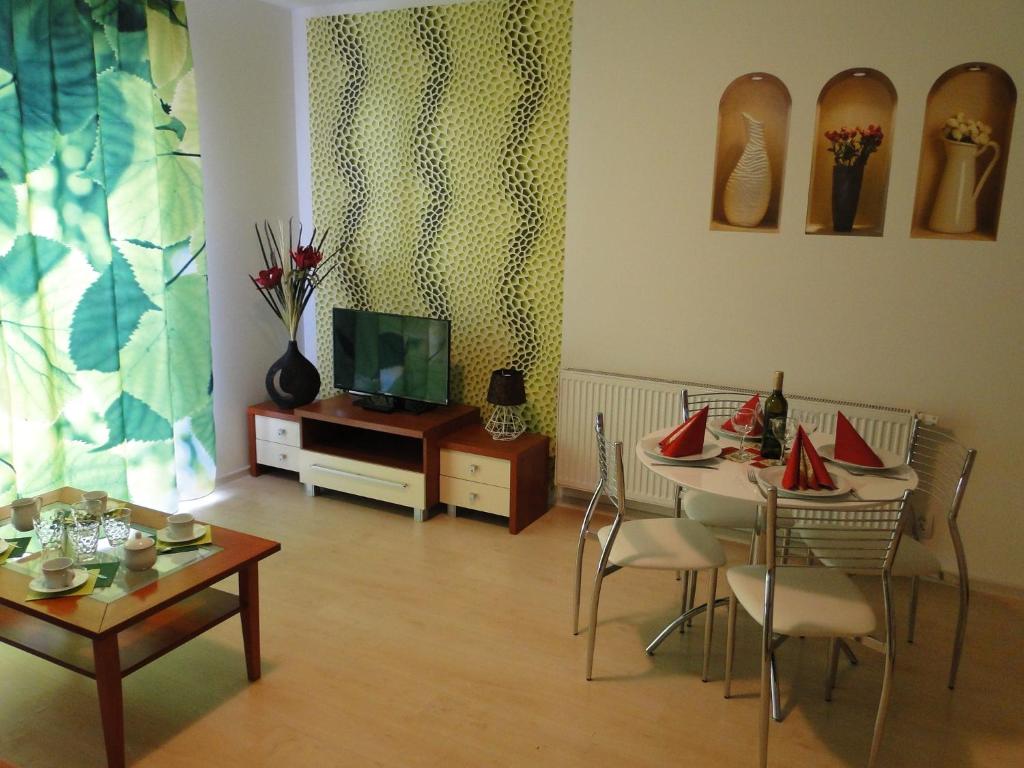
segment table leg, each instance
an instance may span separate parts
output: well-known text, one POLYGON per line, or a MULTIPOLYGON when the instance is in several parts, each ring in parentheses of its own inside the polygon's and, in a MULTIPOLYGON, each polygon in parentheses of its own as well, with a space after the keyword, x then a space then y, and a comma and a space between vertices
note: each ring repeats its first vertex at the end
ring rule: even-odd
POLYGON ((244 649, 248 679, 252 681, 258 680, 261 676, 260 632, 259 623, 259 606, 258 567, 256 563, 252 563, 239 571, 239 582, 240 614, 244 649))
POLYGON ((93 642, 95 673, 108 768, 123 768, 126 762, 125 755, 123 709, 122 689, 118 642, 116 633, 97 637, 93 642))

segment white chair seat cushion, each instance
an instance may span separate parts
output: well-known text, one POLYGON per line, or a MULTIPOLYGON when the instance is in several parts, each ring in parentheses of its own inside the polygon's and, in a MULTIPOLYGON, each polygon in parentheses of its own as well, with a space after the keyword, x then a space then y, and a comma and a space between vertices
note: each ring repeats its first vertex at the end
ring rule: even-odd
POLYGON ((757 503, 738 500, 706 492, 690 490, 683 495, 683 503, 686 516, 707 526, 727 528, 752 529, 756 526, 758 507, 757 503))
POLYGON ((936 576, 941 575, 941 565, 934 553, 917 540, 906 535, 901 538, 893 563, 892 572, 893 576, 936 576))
MULTIPOLYGON (((715 537, 699 523, 693 520, 672 518, 655 518, 623 522, 614 542, 609 558, 609 563, 621 566, 654 569, 681 570, 696 570, 721 567, 725 564, 725 556, 721 546, 715 537)), ((612 529, 611 525, 600 528, 597 534, 602 547, 606 545, 612 529)))
MULTIPOLYGON (((773 629, 774 633, 792 636, 835 637, 863 636, 871 634, 878 624, 874 611, 856 584, 845 573, 829 568, 777 566, 776 572, 773 629)), ((730 568, 727 572, 727 580, 738 601, 758 623, 763 623, 764 609, 764 592, 766 568, 763 564, 730 568)))

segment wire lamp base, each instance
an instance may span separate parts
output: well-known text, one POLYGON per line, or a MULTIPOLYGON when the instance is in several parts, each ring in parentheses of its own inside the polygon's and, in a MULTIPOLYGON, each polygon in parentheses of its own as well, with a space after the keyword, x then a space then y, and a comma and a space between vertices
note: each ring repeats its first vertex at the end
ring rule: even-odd
POLYGON ((526 431, 526 426, 519 412, 520 406, 505 406, 497 405, 493 410, 485 426, 486 431, 491 435, 494 440, 505 441, 515 440, 526 431))

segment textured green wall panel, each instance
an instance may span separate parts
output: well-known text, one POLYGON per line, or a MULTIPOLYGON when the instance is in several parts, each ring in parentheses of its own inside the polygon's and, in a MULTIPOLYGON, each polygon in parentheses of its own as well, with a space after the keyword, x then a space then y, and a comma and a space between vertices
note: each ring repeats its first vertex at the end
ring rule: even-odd
POLYGON ((525 370, 528 402, 525 413, 530 429, 554 435, 561 339, 571 0, 488 0, 475 3, 315 18, 308 22, 311 145, 314 212, 317 227, 330 227, 342 248, 342 267, 320 287, 317 302, 317 352, 326 396, 332 394, 331 308, 337 306, 449 318, 452 322, 452 399, 484 406, 490 370, 509 365, 525 370))

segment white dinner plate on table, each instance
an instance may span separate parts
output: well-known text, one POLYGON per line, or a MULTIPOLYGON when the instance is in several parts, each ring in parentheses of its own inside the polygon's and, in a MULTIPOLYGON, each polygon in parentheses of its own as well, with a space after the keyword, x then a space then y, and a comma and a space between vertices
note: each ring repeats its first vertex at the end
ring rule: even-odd
POLYGON ((685 456, 671 457, 662 454, 658 443, 663 437, 651 436, 641 439, 641 448, 647 455, 655 460, 681 464, 705 461, 715 458, 721 454, 722 448, 718 443, 705 441, 702 452, 685 456))
MULTIPOLYGON (((743 437, 737 432, 723 428, 723 424, 733 417, 729 416, 727 417, 717 417, 708 421, 708 427, 712 433, 719 437, 725 437, 730 439, 739 440, 743 437)), ((755 440, 759 441, 763 434, 763 430, 756 433, 751 433, 745 437, 748 441, 755 440)))
POLYGON ((43 576, 38 576, 30 582, 29 586, 32 590, 40 593, 53 594, 73 590, 78 588, 85 584, 89 577, 89 571, 86 569, 72 569, 74 575, 71 582, 67 586, 53 587, 48 587, 43 576))
POLYGON ((8 550, 13 545, 2 538, 0 538, 0 556, 3 556, 8 550))
POLYGON ((198 523, 193 523, 191 533, 184 535, 177 535, 172 532, 169 526, 157 531, 157 536, 159 542, 173 544, 185 543, 199 539, 206 533, 206 525, 198 523))
POLYGON ((845 495, 851 491, 852 485, 850 477, 841 469, 835 467, 829 468, 829 474, 836 485, 836 489, 802 490, 788 490, 783 488, 781 484, 786 470, 786 466, 774 466, 760 470, 757 475, 758 484, 766 492, 770 486, 777 486, 779 498, 799 498, 804 499, 829 498, 845 495))
POLYGON ((906 466, 904 459, 894 453, 876 448, 874 452, 883 463, 882 467, 859 464, 835 458, 834 453, 835 443, 829 443, 818 448, 818 453, 822 458, 839 465, 853 468, 854 470, 872 472, 885 472, 901 468, 906 466))

